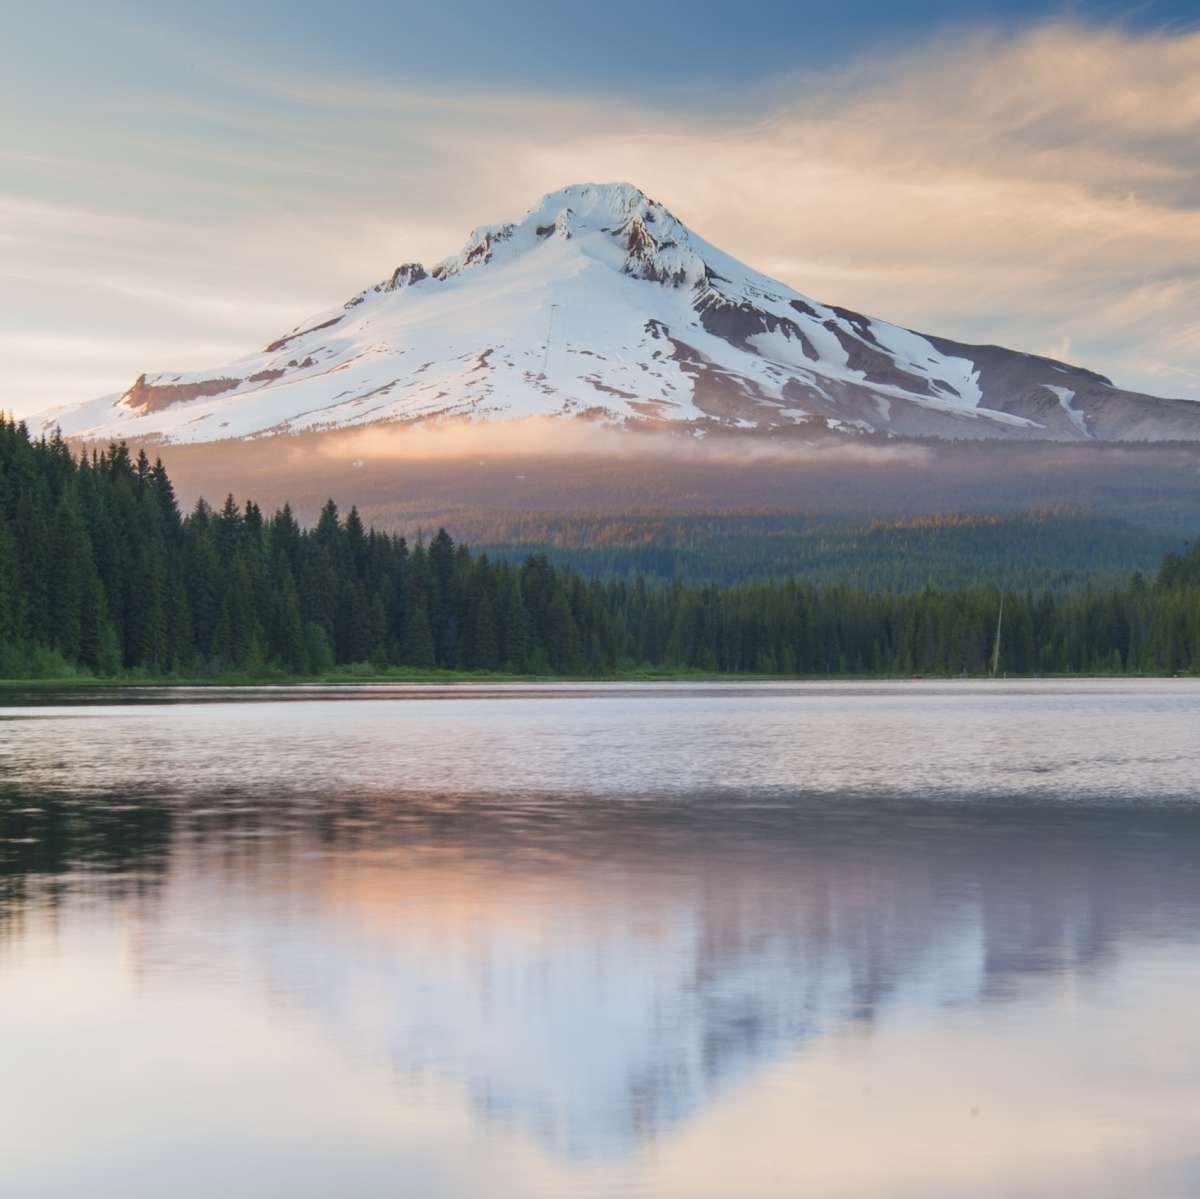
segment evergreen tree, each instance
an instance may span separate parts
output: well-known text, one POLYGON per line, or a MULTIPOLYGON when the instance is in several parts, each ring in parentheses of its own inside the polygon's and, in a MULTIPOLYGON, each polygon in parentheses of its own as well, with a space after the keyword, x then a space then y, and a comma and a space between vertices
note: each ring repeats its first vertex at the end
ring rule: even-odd
POLYGON ((433 667, 435 663, 435 651, 432 632, 425 604, 415 604, 411 610, 401 653, 401 660, 404 665, 425 669, 433 667))

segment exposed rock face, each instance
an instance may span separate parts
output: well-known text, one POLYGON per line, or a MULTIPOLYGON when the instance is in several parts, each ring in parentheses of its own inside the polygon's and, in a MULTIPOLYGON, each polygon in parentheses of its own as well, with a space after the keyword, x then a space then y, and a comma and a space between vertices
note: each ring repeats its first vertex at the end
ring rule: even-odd
POLYGON ((331 319, 325 320, 308 328, 292 333, 269 344, 266 348, 265 353, 273 353, 285 347, 294 341, 305 338, 318 331, 332 327, 340 322, 342 317, 338 316, 331 319))
POLYGON ((235 377, 223 377, 192 382, 162 382, 148 383, 146 374, 142 374, 121 400, 122 404, 141 415, 158 412, 177 404, 234 390, 241 384, 242 380, 235 377))
POLYGON ((419 263, 408 263, 397 267, 390 279, 383 284, 376 285, 376 290, 391 292, 396 291, 419 282, 428 277, 424 267, 419 263))
POLYGON ((1034 355, 920 334, 844 308, 823 305, 747 267, 694 234, 661 205, 628 184, 576 185, 548 195, 520 221, 474 229, 462 251, 429 269, 407 262, 332 312, 319 315, 236 365, 189 375, 143 375, 125 395, 45 414, 40 427, 58 425, 69 435, 199 441, 452 416, 487 421, 535 415, 666 426, 698 435, 715 428, 795 432, 803 436, 885 436, 1070 440, 1200 440, 1200 403, 1128 393, 1094 372, 1034 355))

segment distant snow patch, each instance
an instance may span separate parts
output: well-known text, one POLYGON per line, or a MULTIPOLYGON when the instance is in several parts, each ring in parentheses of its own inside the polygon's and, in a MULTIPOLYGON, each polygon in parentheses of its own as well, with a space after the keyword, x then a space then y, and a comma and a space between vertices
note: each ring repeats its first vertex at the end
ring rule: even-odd
POLYGON ((1075 391, 1064 387, 1042 384, 1044 388, 1056 396, 1061 406, 1071 423, 1081 435, 1091 440, 1093 436, 1087 425, 1085 414, 1073 406, 1072 402, 1075 396, 1075 391))

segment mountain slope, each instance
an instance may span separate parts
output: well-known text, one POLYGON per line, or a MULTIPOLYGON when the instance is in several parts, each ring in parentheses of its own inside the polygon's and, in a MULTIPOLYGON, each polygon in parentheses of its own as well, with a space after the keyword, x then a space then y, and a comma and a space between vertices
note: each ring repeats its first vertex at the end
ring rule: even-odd
POLYGON ((659 204, 628 184, 576 185, 548 195, 518 223, 476 228, 461 253, 428 270, 412 262, 334 310, 317 315, 242 361, 211 372, 142 375, 126 393, 43 414, 39 424, 74 436, 152 438, 183 443, 455 416, 479 420, 534 416, 586 417, 612 423, 663 423, 698 433, 714 428, 969 438, 989 437, 1070 440, 1200 440, 1200 402, 1153 398, 1116 389, 1103 376, 1044 358, 921 334, 810 299, 746 267, 691 232, 659 204))

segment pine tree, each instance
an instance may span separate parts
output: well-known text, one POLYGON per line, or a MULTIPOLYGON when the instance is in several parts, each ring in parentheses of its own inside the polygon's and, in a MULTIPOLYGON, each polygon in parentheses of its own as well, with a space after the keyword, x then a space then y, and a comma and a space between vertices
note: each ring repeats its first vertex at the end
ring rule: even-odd
POLYGON ((319 675, 329 672, 335 664, 334 650, 327 633, 320 625, 314 622, 308 622, 304 628, 305 655, 307 664, 306 669, 308 674, 319 675))
POLYGON ((90 556, 76 495, 70 491, 61 497, 56 512, 50 553, 48 557, 47 621, 48 641, 70 661, 77 662, 81 657, 83 608, 90 556))
POLYGON ((367 537, 357 507, 352 507, 345 523, 344 532, 349 564, 355 580, 361 580, 365 577, 368 553, 367 537))
POLYGON ((14 540, 8 531, 4 514, 0 510, 0 645, 13 646, 23 633, 23 616, 16 550, 14 540))
POLYGON ((309 669, 308 656, 298 594, 290 573, 286 573, 283 577, 276 617, 270 642, 271 657, 290 673, 304 673, 309 669))
POLYGON ((181 528, 181 520, 174 488, 159 457, 155 462, 149 473, 149 480, 154 502, 160 515, 162 528, 170 544, 178 544, 181 528))
POLYGON ((401 656, 402 663, 409 666, 425 669, 432 668, 435 664, 435 648, 429 620, 424 604, 414 604, 410 610, 401 656))

